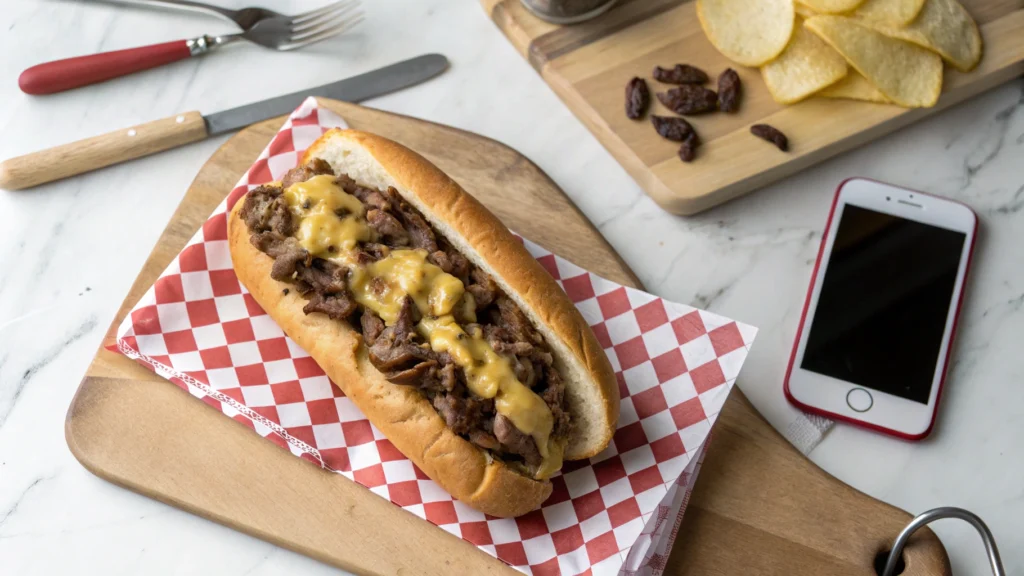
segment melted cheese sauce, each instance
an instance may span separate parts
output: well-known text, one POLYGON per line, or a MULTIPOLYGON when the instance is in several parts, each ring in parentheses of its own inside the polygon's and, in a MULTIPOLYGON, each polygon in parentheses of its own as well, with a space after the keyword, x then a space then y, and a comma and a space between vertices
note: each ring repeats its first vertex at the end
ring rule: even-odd
POLYGON ((475 297, 469 292, 465 292, 461 301, 456 310, 456 317, 461 320, 468 323, 476 323, 477 321, 475 297))
POLYGON ((427 261, 427 251, 420 249, 397 249, 390 252, 387 257, 363 267, 353 269, 349 284, 357 302, 377 313, 390 326, 397 320, 405 295, 411 296, 422 316, 443 316, 451 314, 464 295, 464 285, 459 279, 445 272, 439 267, 427 261))
POLYGON ((371 240, 371 231, 364 218, 365 208, 357 198, 343 191, 335 182, 335 177, 328 175, 318 175, 304 182, 294 184, 284 191, 284 198, 300 222, 295 236, 301 245, 315 257, 330 258, 355 249, 359 242, 365 242, 371 240))
POLYGON ((547 478, 562 467, 563 444, 551 439, 553 416, 543 399, 516 378, 510 361, 497 353, 485 339, 479 327, 473 327, 468 334, 457 321, 455 315, 468 322, 476 322, 475 302, 461 281, 427 260, 427 251, 420 249, 394 249, 384 258, 365 266, 356 266, 351 254, 359 243, 371 240, 372 232, 365 220, 365 208, 358 199, 342 190, 330 175, 321 175, 291 186, 283 194, 299 224, 295 236, 303 247, 314 256, 343 262, 350 268, 349 287, 358 303, 376 313, 390 326, 397 321, 405 295, 411 297, 423 318, 416 328, 435 352, 447 352, 464 371, 469 389, 479 397, 495 399, 495 410, 509 419, 517 429, 533 438, 543 459, 535 474, 536 478, 547 478))
POLYGON ((481 329, 475 325, 468 333, 450 315, 438 317, 424 317, 416 328, 436 352, 447 352, 465 372, 468 387, 476 395, 485 398, 494 398, 496 411, 509 419, 518 430, 533 437, 543 460, 535 475, 539 478, 546 478, 562 467, 562 445, 550 438, 553 427, 553 415, 543 399, 516 378, 509 360, 499 355, 484 338, 481 329))

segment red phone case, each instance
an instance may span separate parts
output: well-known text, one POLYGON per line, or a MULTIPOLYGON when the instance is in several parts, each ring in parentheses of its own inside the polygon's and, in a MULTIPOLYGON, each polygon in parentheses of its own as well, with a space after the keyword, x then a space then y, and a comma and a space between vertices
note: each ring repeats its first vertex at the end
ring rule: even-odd
MULTIPOLYGON (((977 217, 972 208, 963 203, 945 198, 941 199, 962 204, 975 215, 975 226, 970 239, 971 243, 964 274, 964 283, 957 302, 950 337, 950 344, 945 360, 934 407, 927 430, 919 434, 909 434, 835 413, 805 404, 796 399, 790 392, 789 383, 794 364, 798 346, 805 323, 815 282, 823 257, 827 237, 832 225, 841 190, 852 178, 848 178, 840 183, 836 190, 824 230, 820 247, 811 276, 784 381, 784 393, 788 401, 801 410, 901 438, 910 441, 918 441, 928 436, 933 428, 947 373, 960 315, 964 295, 966 291, 966 280, 969 275, 973 257, 977 232, 977 217)), ((889 185, 883 182, 873 179, 857 177, 859 179, 889 185)), ((917 191, 912 191, 916 194, 934 197, 938 196, 917 191)))

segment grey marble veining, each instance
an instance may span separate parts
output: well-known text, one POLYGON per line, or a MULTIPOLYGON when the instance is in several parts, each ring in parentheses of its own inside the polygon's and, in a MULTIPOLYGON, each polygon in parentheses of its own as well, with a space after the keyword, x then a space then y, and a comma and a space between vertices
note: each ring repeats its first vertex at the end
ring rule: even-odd
MULTIPOLYGON (((980 235, 952 366, 934 435, 916 445, 838 425, 811 454, 813 461, 852 486, 914 513, 940 505, 962 505, 980 514, 997 534, 1009 574, 1024 572, 1024 494, 1019 440, 1024 433, 1024 175, 1024 80, 1018 79, 959 106, 733 202, 691 218, 674 217, 658 209, 554 95, 471 0, 383 0, 365 3, 368 19, 357 32, 296 53, 274 53, 252 46, 233 46, 217 54, 64 94, 32 99, 16 90, 19 71, 43 60, 232 30, 228 24, 197 16, 80 1, 26 0, 6 3, 0 14, 0 159, 189 110, 210 112, 348 76, 422 53, 440 51, 452 59, 452 70, 426 84, 377 99, 367 104, 495 137, 522 152, 551 176, 598 227, 653 293, 728 315, 761 328, 739 385, 764 415, 783 432, 796 413, 782 398, 781 382, 833 190, 845 177, 865 176, 958 199, 979 212, 980 235)), ((126 491, 93 477, 74 460, 64 442, 63 421, 68 404, 116 309, 195 173, 226 136, 27 192, 0 194, 0 566, 14 574, 94 573, 99 574, 338 574, 337 570, 126 491)), ((955 524, 937 524, 958 575, 986 575, 981 547, 974 534, 955 524)), ((307 2, 280 0, 269 4, 283 12, 299 11, 307 2)))

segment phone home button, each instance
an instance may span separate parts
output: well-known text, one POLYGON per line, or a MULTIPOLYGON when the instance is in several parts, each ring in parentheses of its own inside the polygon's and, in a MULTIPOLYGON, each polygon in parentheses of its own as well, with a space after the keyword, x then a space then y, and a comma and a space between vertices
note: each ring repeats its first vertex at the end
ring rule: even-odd
POLYGON ((873 405, 873 398, 869 392, 862 388, 853 388, 848 393, 846 397, 847 403, 852 410, 863 413, 871 409, 873 405))

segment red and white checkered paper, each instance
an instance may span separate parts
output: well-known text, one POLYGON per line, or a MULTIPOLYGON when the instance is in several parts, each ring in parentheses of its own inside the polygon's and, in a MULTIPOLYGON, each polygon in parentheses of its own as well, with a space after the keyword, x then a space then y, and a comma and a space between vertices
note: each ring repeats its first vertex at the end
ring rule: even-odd
POLYGON ((517 519, 500 519, 484 515, 456 501, 400 453, 329 380, 309 355, 289 339, 243 288, 234 274, 227 244, 226 213, 250 188, 279 178, 297 163, 302 151, 330 127, 345 126, 343 121, 311 98, 296 110, 243 178, 130 313, 118 330, 117 349, 269 440, 326 469, 343 475, 404 509, 477 546, 481 550, 528 574, 661 574, 693 488, 711 428, 736 379, 757 331, 752 327, 602 279, 525 240, 525 246, 559 282, 592 327, 616 371, 621 397, 621 416, 613 442, 605 452, 586 462, 568 462, 560 475, 552 479, 555 491, 540 509, 517 519))

